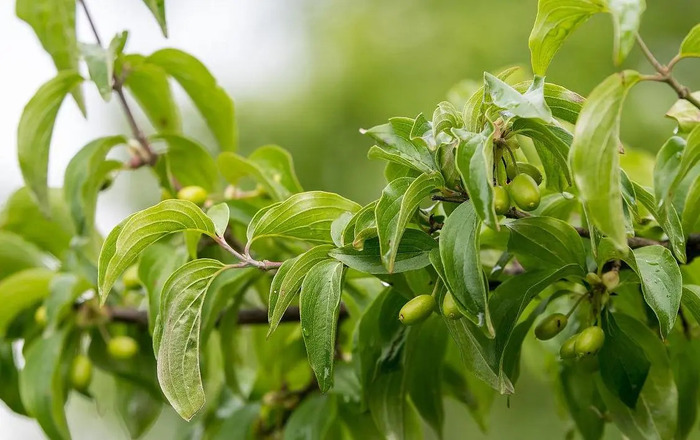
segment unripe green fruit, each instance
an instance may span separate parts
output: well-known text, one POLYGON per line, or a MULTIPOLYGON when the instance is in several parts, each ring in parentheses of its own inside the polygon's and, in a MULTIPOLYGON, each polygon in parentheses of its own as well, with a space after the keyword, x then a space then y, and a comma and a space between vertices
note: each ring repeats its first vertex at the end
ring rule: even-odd
POLYGON ((534 179, 527 174, 518 174, 510 183, 508 187, 511 199, 520 208, 526 211, 531 211, 537 208, 540 203, 540 191, 534 179))
POLYGON ((543 180, 542 174, 538 168, 533 165, 529 163, 523 162, 517 162, 517 167, 516 164, 511 162, 506 168, 506 171, 508 179, 513 180, 518 174, 523 173, 528 175, 533 178, 533 179, 537 185, 541 184, 543 180))
POLYGON ((48 322, 47 311, 46 307, 43 305, 36 309, 34 316, 34 319, 37 324, 43 327, 46 326, 47 322, 48 322))
POLYGON ((401 308, 399 315, 399 320, 406 325, 412 325, 421 322, 429 317, 435 308, 436 304, 434 298, 430 295, 419 295, 412 299, 401 308))
POLYGON ((497 215, 505 215, 510 208, 510 197, 507 191, 503 187, 497 186, 493 188, 494 204, 495 211, 497 215))
POLYGON ((172 199, 174 198, 172 193, 166 188, 161 188, 161 201, 172 199))
POLYGON ((575 351, 578 356, 592 356, 598 353, 598 352, 603 346, 605 339, 605 335, 603 331, 600 327, 594 326, 584 329, 577 337, 575 343, 575 351))
POLYGON ((92 378, 92 362, 85 355, 78 355, 73 360, 70 372, 70 380, 73 387, 80 391, 85 391, 88 387, 92 378))
POLYGON ((562 345, 560 349, 560 357, 563 359, 572 359, 576 357, 575 344, 578 334, 576 334, 567 339, 562 345))
POLYGON ((125 288, 129 290, 132 289, 136 289, 141 286, 141 282, 138 275, 138 269, 137 265, 132 265, 125 271, 123 277, 123 281, 125 288))
POLYGON ((601 283, 602 281, 600 277, 595 273, 594 272, 590 272, 585 276, 585 280, 591 285, 596 285, 601 283))
POLYGON ((207 191, 203 188, 199 186, 187 186, 179 190, 177 194, 177 198, 182 200, 186 200, 199 205, 203 205, 207 199, 208 195, 207 191))
POLYGON ((568 318, 566 315, 559 313, 555 313, 543 319, 535 329, 535 336, 540 340, 547 340, 551 339, 560 333, 566 326, 568 322, 568 318))
POLYGON ((458 308, 453 296, 450 292, 447 292, 443 300, 442 306, 443 312, 445 317, 455 320, 460 319, 462 315, 458 308))
POLYGON ((619 272, 615 270, 604 273, 602 276, 602 281, 608 291, 612 291, 618 286, 620 281, 619 272))
POLYGON ((138 352, 139 348, 138 343, 133 338, 126 336, 118 336, 113 338, 108 342, 107 349, 110 356, 115 359, 122 360, 126 360, 131 358, 138 352))

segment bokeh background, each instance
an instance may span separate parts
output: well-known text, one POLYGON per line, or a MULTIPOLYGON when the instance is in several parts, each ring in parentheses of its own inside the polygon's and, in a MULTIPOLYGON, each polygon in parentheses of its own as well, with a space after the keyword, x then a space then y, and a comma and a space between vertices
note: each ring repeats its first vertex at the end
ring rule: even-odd
MULTIPOLYGON (((141 0, 87 0, 104 39, 127 28, 130 32, 127 52, 147 54, 164 47, 178 47, 200 58, 235 99, 241 149, 245 153, 265 143, 276 143, 292 151, 303 188, 335 191, 363 203, 375 199, 383 185, 382 164, 365 159, 370 143, 358 130, 378 124, 393 116, 429 115, 454 85, 465 79, 480 80, 482 73, 516 64, 529 66, 528 37, 535 16, 537 0, 324 0, 167 0, 170 39, 165 40, 141 0)), ((0 203, 22 184, 16 157, 16 128, 23 107, 39 86, 54 75, 55 69, 28 26, 14 17, 14 0, 0 1, 0 203)), ((527 343, 525 375, 515 396, 494 401, 489 434, 481 434, 465 410, 449 404, 447 438, 527 439, 564 438, 571 426, 563 417, 548 381, 553 373, 544 367, 528 368, 538 357, 536 344, 527 343)), ((549 69, 548 79, 585 95, 606 76, 617 69, 612 62, 612 26, 608 15, 591 18, 566 44, 549 69)), ((628 152, 623 164, 636 169, 637 181, 646 182, 643 170, 674 126, 662 116, 676 99, 671 90, 660 84, 644 84, 633 91, 625 107, 622 132, 628 152)), ((83 119, 74 103, 67 99, 60 113, 53 138, 49 183, 60 187, 66 165, 75 152, 94 137, 129 132, 116 100, 105 105, 93 87, 85 86, 89 118, 83 119)), ((696 0, 650 0, 640 33, 662 61, 672 58, 686 32, 700 20, 700 3, 696 0)), ((160 191, 144 170, 125 174, 100 199, 97 224, 104 233, 131 212, 158 201, 160 191)), ((105 408, 99 408, 74 393, 69 402, 68 419, 76 439, 126 439, 126 434, 105 408)), ((33 421, 13 415, 0 402, 0 440, 40 439, 44 436, 33 421)), ((183 93, 175 88, 182 110, 185 132, 207 143, 211 141, 201 119, 183 93)), ((175 415, 166 411, 147 438, 173 438, 179 423, 175 415)), ((695 90, 700 89, 699 61, 686 61, 677 67, 677 77, 695 90)), ((636 48, 623 67, 650 72, 649 66, 636 48)), ((84 17, 78 13, 79 40, 93 42, 84 17)), ((607 438, 621 438, 611 428, 607 438)))

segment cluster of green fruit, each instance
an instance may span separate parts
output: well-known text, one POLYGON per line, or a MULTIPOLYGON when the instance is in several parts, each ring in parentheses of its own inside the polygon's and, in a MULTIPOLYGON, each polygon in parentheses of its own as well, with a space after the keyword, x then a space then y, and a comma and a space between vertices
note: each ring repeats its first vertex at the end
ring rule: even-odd
MULTIPOLYGON (((428 318, 436 308, 437 304, 433 295, 425 294, 416 296, 405 304, 399 312, 399 320, 406 325, 413 325, 421 322, 428 318)), ((447 292, 443 298, 442 307, 442 311, 445 317, 449 319, 460 319, 462 315, 458 308, 453 296, 450 292, 447 292)))
POLYGON ((542 174, 536 167, 531 164, 522 162, 510 162, 506 167, 506 172, 509 182, 505 187, 497 185, 493 188, 495 212, 499 215, 505 215, 510 209, 512 204, 525 211, 533 211, 539 206, 541 198, 539 186, 542 182, 542 174))

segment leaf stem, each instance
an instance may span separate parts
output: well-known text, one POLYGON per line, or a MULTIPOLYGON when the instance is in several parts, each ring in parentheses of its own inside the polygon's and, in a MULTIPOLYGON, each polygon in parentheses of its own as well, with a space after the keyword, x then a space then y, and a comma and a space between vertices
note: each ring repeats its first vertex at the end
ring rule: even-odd
POLYGON ((650 50, 639 34, 636 34, 636 41, 642 52, 650 63, 658 73, 658 75, 645 77, 645 79, 652 80, 665 83, 675 90, 679 98, 689 102, 699 109, 700 109, 700 101, 692 95, 688 87, 681 84, 672 76, 672 70, 673 68, 680 58, 677 56, 672 59, 667 66, 660 63, 650 50))
POLYGON ((262 270, 270 270, 278 268, 282 265, 282 262, 277 262, 266 260, 257 260, 250 256, 247 249, 245 253, 240 253, 228 244, 228 242, 222 237, 217 236, 212 239, 225 250, 230 253, 241 262, 226 266, 229 268, 238 268, 255 267, 262 270))

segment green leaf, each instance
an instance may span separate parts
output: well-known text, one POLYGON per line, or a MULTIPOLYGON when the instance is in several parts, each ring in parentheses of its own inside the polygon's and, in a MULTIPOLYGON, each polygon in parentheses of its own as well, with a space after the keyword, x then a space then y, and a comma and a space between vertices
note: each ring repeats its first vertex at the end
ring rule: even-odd
POLYGON ((187 262, 187 253, 180 247, 176 248, 164 243, 155 243, 143 252, 140 259, 138 269, 139 278, 143 285, 147 293, 148 301, 148 308, 149 328, 151 335, 160 309, 160 303, 161 293, 163 286, 171 274, 178 268, 187 262))
POLYGON ((630 438, 656 439, 660 440, 673 438, 676 428, 678 396, 669 359, 665 346, 648 328, 634 318, 616 313, 615 318, 620 329, 642 348, 651 365, 647 379, 641 392, 635 409, 631 409, 618 399, 603 385, 602 381, 598 381, 598 389, 613 421, 624 435, 630 438))
POLYGON ((302 333, 310 364, 316 376, 321 391, 326 392, 332 387, 334 365, 337 324, 340 307, 343 277, 343 263, 331 260, 318 262, 308 273, 301 286, 300 301, 300 320, 302 333))
POLYGON ((619 327, 611 314, 605 313, 603 317, 602 326, 606 336, 604 344, 598 355, 602 380, 609 391, 630 408, 635 408, 650 368, 650 362, 642 348, 627 334, 619 327))
POLYGON ((462 140, 457 148, 456 159, 456 166, 469 194, 470 199, 474 206, 481 220, 488 226, 495 230, 499 229, 494 207, 492 181, 493 183, 493 139, 494 127, 490 120, 483 131, 479 134, 467 132, 463 130, 456 130, 452 132, 462 140))
POLYGON ((686 36, 682 42, 680 47, 679 54, 680 57, 700 57, 700 24, 696 24, 690 31, 686 36))
POLYGON ((18 414, 23 415, 27 415, 26 411, 22 403, 19 388, 19 374, 11 341, 3 341, 0 345, 0 377, 2 377, 2 382, 0 382, 0 400, 4 402, 9 409, 18 414))
POLYGON ((62 374, 62 358, 64 354, 64 350, 69 338, 69 328, 64 329, 49 336, 35 341, 25 352, 25 367, 20 371, 19 378, 20 392, 24 406, 29 414, 36 419, 48 438, 52 440, 69 440, 71 437, 68 428, 64 408, 65 401, 67 396, 66 383, 62 374))
POLYGON ((674 378, 678 393, 678 412, 677 429, 675 438, 680 440, 688 438, 694 427, 697 418, 698 402, 700 386, 700 347, 697 340, 687 339, 677 333, 674 338, 669 340, 669 349, 674 378))
POLYGON ((682 213, 681 224, 681 229, 686 237, 690 235, 693 232, 697 230, 696 227, 700 218, 700 179, 696 179, 688 190, 682 213))
MULTIPOLYGON (((582 96, 559 85, 551 83, 544 83, 544 96, 545 102, 550 109, 554 117, 575 124, 577 120, 583 104, 585 100, 582 96)), ((531 87, 532 81, 524 81, 513 86, 519 93, 524 93, 531 87)))
POLYGON ((334 424, 337 423, 338 411, 337 398, 332 395, 315 395, 303 400, 301 404, 294 410, 285 425, 283 440, 323 440, 329 438, 328 434, 334 424))
POLYGON ((168 33, 166 20, 165 7, 165 0, 143 0, 144 4, 148 7, 157 21, 161 29, 163 36, 168 37, 168 33))
POLYGON ((123 58, 121 69, 124 86, 129 90, 144 112, 157 132, 172 133, 180 132, 181 128, 180 116, 174 100, 166 72, 159 66, 148 62, 146 58, 140 55, 128 55, 123 58))
POLYGON ((21 271, 7 277, 0 282, 0 298, 2 298, 2 306, 0 309, 0 338, 4 337, 6 330, 9 325, 18 314, 26 309, 35 305, 49 295, 49 287, 51 280, 55 274, 50 270, 43 268, 34 268, 21 271))
POLYGON ((359 205, 334 193, 312 191, 293 195, 284 201, 272 206, 268 209, 259 211, 248 226, 247 237, 249 243, 263 237, 294 238, 314 243, 332 243, 330 232, 331 225, 334 220, 345 212, 355 213, 360 209, 359 205))
POLYGON ((657 221, 661 227, 668 236, 672 252, 680 262, 686 262, 686 244, 683 229, 679 217, 674 207, 670 202, 659 207, 652 194, 644 188, 634 182, 632 183, 637 201, 648 210, 657 221))
POLYGON ((255 150, 246 158, 230 152, 223 152, 217 159, 217 164, 221 173, 230 184, 237 185, 241 178, 248 176, 255 178, 270 194, 276 200, 280 201, 286 199, 291 195, 303 191, 294 171, 293 159, 287 151, 276 145, 266 145, 255 150))
POLYGON ((640 279, 645 300, 659 320, 661 335, 665 338, 673 329, 682 298, 682 281, 680 269, 670 251, 662 246, 654 245, 633 250, 638 272, 640 279))
POLYGON ((614 60, 616 65, 620 65, 625 59, 634 45, 641 20, 642 15, 646 8, 646 4, 645 0, 605 0, 607 12, 612 15, 614 31, 614 60))
POLYGON ((439 188, 444 185, 444 181, 440 173, 422 174, 417 179, 407 178, 400 178, 393 181, 383 190, 382 195, 375 208, 375 215, 382 262, 389 273, 393 272, 396 259, 401 239, 408 224, 423 200, 439 188))
POLYGON ((95 84, 105 102, 110 100, 113 87, 114 77, 114 62, 116 57, 120 55, 126 43, 128 32, 125 31, 115 36, 108 47, 104 48, 98 44, 90 44, 80 43, 79 47, 83 57, 87 65, 89 74, 91 79, 95 84))
POLYGON ((205 400, 199 364, 199 343, 202 305, 208 288, 212 281, 224 268, 223 263, 210 259, 198 259, 185 264, 173 273, 163 286, 159 317, 154 330, 154 349, 157 353, 157 363, 158 379, 164 394, 177 413, 184 419, 189 421, 204 404, 205 400))
POLYGON ((79 279, 76 275, 69 273, 61 273, 53 277, 49 285, 50 292, 48 296, 44 301, 47 316, 46 331, 49 332, 56 331, 62 323, 63 320, 72 313, 76 302, 79 296, 90 288, 90 284, 83 280, 79 279))
POLYGON ((603 233, 610 237, 618 249, 627 249, 622 200, 620 193, 620 180, 618 143, 621 107, 628 90, 640 80, 638 72, 627 71, 610 76, 594 89, 584 106, 577 123, 569 157, 572 172, 580 197, 589 215, 589 221, 603 233))
MULTIPOLYGON (((79 71, 79 51, 76 36, 75 18, 76 12, 76 2, 72 0, 18 0, 15 5, 17 17, 24 21, 32 27, 43 47, 51 56, 58 71, 79 71)), ((68 91, 73 91, 73 95, 79 108, 85 115, 85 105, 82 91, 76 87, 79 83, 74 83, 68 91)))
POLYGON ((684 285, 682 293, 682 302, 684 309, 691 313, 697 322, 700 322, 700 286, 694 285, 684 285))
POLYGON ((0 214, 0 229, 17 234, 26 240, 47 251, 59 258, 63 258, 70 245, 71 239, 75 233, 68 210, 64 202, 62 191, 53 189, 49 191, 49 197, 50 219, 45 218, 28 188, 24 187, 12 194, 6 202, 4 208, 0 214))
MULTIPOLYGON (((17 130, 17 149, 20 168, 25 182, 35 198, 44 214, 49 216, 47 176, 50 146, 55 120, 61 105, 66 95, 78 85, 82 80, 79 74, 74 71, 63 71, 43 85, 39 89, 24 108, 17 130)), ((57 1, 54 3, 61 3, 64 1, 57 1)), ((18 2, 18 5, 27 2, 18 2)))
POLYGON ((142 437, 153 425, 160 414, 163 407, 163 403, 159 397, 155 396, 145 389, 123 379, 115 378, 117 386, 115 390, 117 411, 121 415, 121 419, 126 426, 131 438, 136 439, 142 437))
POLYGON ((378 235, 376 221, 375 210, 377 202, 375 201, 366 205, 356 212, 343 233, 343 237, 345 238, 345 244, 352 243, 352 246, 362 250, 365 240, 375 237, 378 235))
POLYGON ((506 224, 510 232, 508 244, 508 250, 516 255, 520 263, 528 270, 546 268, 557 268, 570 264, 577 264, 581 269, 581 275, 584 275, 587 269, 586 262, 586 253, 581 239, 576 230, 566 222, 550 217, 531 217, 517 220, 506 224))
POLYGON ((201 62, 191 55, 176 49, 163 49, 154 53, 147 58, 148 62, 159 66, 179 83, 191 99, 204 118, 209 128, 214 135, 222 151, 235 151, 237 146, 237 131, 233 101, 227 93, 217 82, 210 72, 201 62))
POLYGON ((491 103, 498 107, 507 111, 515 116, 537 120, 547 123, 553 122, 552 113, 545 101, 544 94, 544 77, 540 76, 535 77, 527 91, 523 95, 514 88, 495 76, 484 72, 485 92, 485 103, 491 103))
POLYGON ((447 101, 442 101, 437 106, 432 117, 432 134, 434 138, 437 138, 440 133, 445 133, 449 134, 452 128, 461 128, 465 125, 460 113, 452 103, 447 101))
POLYGON ((471 320, 480 326, 485 326, 484 331, 493 338, 494 332, 488 307, 487 291, 479 252, 481 223, 471 202, 466 202, 461 204, 446 220, 442 229, 439 242, 440 255, 445 274, 447 284, 462 312, 471 320))
POLYGON ((127 140, 124 136, 112 136, 97 139, 84 146, 70 161, 65 171, 63 192, 78 234, 82 236, 87 236, 91 233, 93 228, 98 195, 106 177, 110 172, 122 167, 121 163, 114 161, 106 161, 106 157, 110 150, 120 144, 126 144, 127 140))
MULTIPOLYGON (((404 234, 397 250, 393 273, 400 273, 425 267, 430 264, 429 255, 431 250, 436 249, 437 245, 436 241, 426 233, 415 229, 407 229, 404 234)), ((373 274, 389 274, 381 259, 379 242, 377 238, 373 238, 364 242, 362 250, 356 249, 352 244, 342 248, 334 249, 329 252, 330 256, 350 267, 364 273, 373 274)))
POLYGON ((214 191, 219 185, 219 176, 216 163, 204 146, 192 139, 176 134, 160 134, 151 137, 150 139, 156 141, 163 141, 167 143, 168 147, 167 151, 161 157, 166 159, 168 169, 176 179, 182 186, 200 186, 204 188, 209 192, 214 191))
POLYGON ((531 61, 533 70, 536 75, 544 75, 552 59, 568 36, 595 14, 604 10, 602 2, 591 0, 539 0, 536 20, 529 38, 529 45, 531 53, 531 61))
POLYGON ((678 172, 673 182, 675 185, 679 184, 681 180, 693 170, 700 160, 700 124, 692 130, 688 136, 686 145, 681 157, 678 172))
MULTIPOLYGON (((683 99, 677 100, 664 116, 675 120, 678 126, 678 131, 681 133, 688 133, 700 123, 700 110, 687 100, 683 99)), ((691 94, 695 99, 700 99, 700 91, 696 91, 691 94)))
MULTIPOLYGON (((470 97, 465 104, 462 117, 465 123, 464 129, 473 132, 477 132, 483 129, 485 108, 485 93, 484 86, 480 86, 470 97)), ((496 75, 498 79, 505 81, 513 75, 523 70, 520 66, 513 66, 502 71, 496 75)))
POLYGON ((658 204, 667 203, 671 200, 672 194, 682 177, 678 178, 677 177, 681 162, 681 158, 687 142, 682 138, 677 136, 673 136, 664 144, 657 154, 654 170, 654 194, 658 204))
POLYGON ((321 262, 329 259, 328 253, 333 249, 333 245, 319 245, 296 257, 283 263, 283 267, 276 273, 271 285, 269 307, 269 319, 270 327, 268 332, 268 336, 274 332, 278 326, 284 313, 294 300, 298 291, 299 291, 305 278, 311 269, 321 262))
POLYGON ((583 371, 580 365, 564 363, 560 369, 559 376, 562 391, 568 410, 584 440, 598 440, 602 438, 605 426, 605 421, 599 414, 605 411, 602 399, 596 388, 595 376, 583 371))
POLYGON ((0 230, 0 281, 8 276, 25 269, 36 268, 49 268, 55 266, 56 262, 47 254, 41 251, 37 246, 32 243, 27 241, 17 234, 8 231, 0 230))
POLYGON ((164 201, 154 206, 134 214, 112 230, 105 240, 99 257, 98 272, 98 285, 102 304, 105 301, 116 279, 133 263, 143 250, 163 237, 176 232, 195 231, 214 237, 216 233, 214 223, 196 205, 188 201, 171 199, 164 201))
POLYGON ((448 337, 444 323, 436 315, 424 322, 411 328, 408 334, 406 342, 405 366, 406 370, 406 388, 418 412, 441 439, 444 417, 441 369, 435 365, 441 365, 446 353, 448 337))
POLYGON ((218 203, 207 210, 207 215, 213 222, 215 231, 217 236, 223 237, 229 223, 230 217, 229 206, 225 203, 218 203))
POLYGON ((529 137, 536 142, 538 155, 543 156, 543 153, 551 155, 554 163, 552 169, 545 168, 545 172, 548 185, 551 180, 558 179, 560 173, 563 173, 567 183, 571 184, 571 174, 568 162, 568 157, 573 137, 568 131, 556 126, 543 124, 536 120, 530 119, 516 118, 512 125, 513 132, 529 137))
POLYGON ((411 136, 411 131, 415 120, 408 118, 391 118, 388 124, 380 125, 367 130, 362 130, 361 132, 368 135, 378 143, 369 150, 368 155, 369 159, 381 159, 398 163, 424 173, 429 173, 437 170, 436 166, 428 148, 421 144, 412 141, 411 136))

